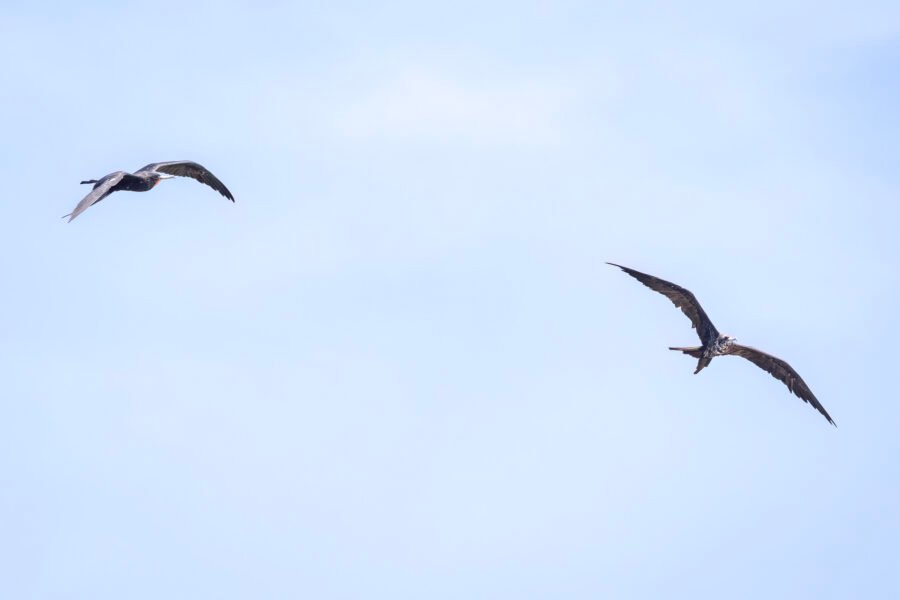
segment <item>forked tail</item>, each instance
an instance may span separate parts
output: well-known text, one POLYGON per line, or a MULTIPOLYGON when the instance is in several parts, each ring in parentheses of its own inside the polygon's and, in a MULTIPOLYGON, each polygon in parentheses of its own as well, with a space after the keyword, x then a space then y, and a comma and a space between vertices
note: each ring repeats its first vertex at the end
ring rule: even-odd
POLYGON ((699 359, 694 375, 698 373, 710 363, 711 359, 703 357, 703 347, 669 347, 669 350, 680 351, 685 354, 699 359))
POLYGON ((697 358, 701 358, 703 347, 669 347, 670 350, 676 351, 680 351, 687 355, 697 358))

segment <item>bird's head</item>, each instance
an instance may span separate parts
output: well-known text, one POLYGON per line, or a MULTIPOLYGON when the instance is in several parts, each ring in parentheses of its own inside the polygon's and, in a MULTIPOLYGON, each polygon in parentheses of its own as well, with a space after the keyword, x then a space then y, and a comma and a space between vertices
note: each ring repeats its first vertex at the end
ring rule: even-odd
POLYGON ((174 175, 164 174, 157 174, 157 177, 153 180, 152 187, 154 187, 160 183, 162 181, 166 179, 169 179, 174 177, 174 175))

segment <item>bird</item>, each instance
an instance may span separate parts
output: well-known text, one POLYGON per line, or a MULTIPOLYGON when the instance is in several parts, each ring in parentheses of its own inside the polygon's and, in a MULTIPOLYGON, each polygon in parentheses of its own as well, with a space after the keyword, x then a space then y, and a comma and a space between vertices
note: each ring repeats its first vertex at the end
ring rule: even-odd
POLYGON ((70 222, 91 206, 99 202, 112 193, 118 191, 127 191, 144 192, 153 189, 160 181, 178 176, 190 177, 213 188, 226 198, 234 202, 234 197, 224 184, 207 169, 198 163, 191 161, 170 161, 166 162, 151 163, 132 173, 121 171, 116 171, 96 180, 84 180, 80 184, 94 184, 92 189, 78 204, 72 212, 61 218, 69 217, 70 222))
POLYGON ((793 394, 808 403, 826 418, 831 425, 837 425, 802 378, 786 361, 757 349, 736 343, 736 338, 718 331, 692 292, 675 284, 621 265, 607 262, 612 266, 617 267, 649 288, 665 296, 689 318, 703 345, 692 347, 669 347, 670 350, 677 351, 698 359, 695 375, 703 369, 716 357, 733 355, 743 357, 784 383, 793 394))

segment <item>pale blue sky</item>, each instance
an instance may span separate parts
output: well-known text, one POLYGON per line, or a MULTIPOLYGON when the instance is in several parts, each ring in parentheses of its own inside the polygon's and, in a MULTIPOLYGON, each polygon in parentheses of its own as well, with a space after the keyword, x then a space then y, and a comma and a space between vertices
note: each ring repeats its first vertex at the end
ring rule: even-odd
POLYGON ((0 69, 3 194, 0 247, 4 315, 0 328, 0 597, 21 599, 494 598, 886 598, 900 596, 900 436, 896 388, 900 121, 900 5, 893 3, 756 2, 725 10, 716 2, 537 2, 369 3, 211 2, 164 5, 89 1, 76 3, 6 2, 0 10, 0 69), (604 263, 610 259, 692 288, 721 330, 791 361, 837 421, 838 429, 749 362, 721 358, 695 378, 692 359, 665 350, 697 340, 687 320, 665 300, 604 263), (229 185, 236 205, 190 180, 167 181, 149 194, 116 194, 69 224, 61 220, 87 191, 78 181, 174 158, 200 161, 229 185))

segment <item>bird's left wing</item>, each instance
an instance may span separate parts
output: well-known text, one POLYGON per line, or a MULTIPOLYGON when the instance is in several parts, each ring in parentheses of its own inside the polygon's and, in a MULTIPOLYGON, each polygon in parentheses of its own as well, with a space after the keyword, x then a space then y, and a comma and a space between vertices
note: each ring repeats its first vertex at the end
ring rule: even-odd
POLYGON ((800 376, 786 361, 751 347, 732 343, 724 353, 743 357, 769 373, 774 377, 784 383, 792 393, 811 405, 825 417, 832 425, 836 425, 830 416, 800 376))
POLYGON ((715 341, 718 337, 719 333, 692 292, 671 282, 613 263, 606 263, 620 269, 639 281, 647 287, 665 296, 689 318, 700 339, 705 346, 715 341))
POLYGON ((69 217, 68 223, 70 222, 91 206, 102 200, 112 192, 112 188, 122 180, 127 173, 119 171, 111 174, 103 178, 78 204, 72 212, 62 217, 63 218, 69 217))
POLYGON ((234 197, 224 184, 214 175, 207 169, 198 163, 190 161, 169 161, 171 162, 152 163, 140 169, 139 171, 153 171, 160 173, 178 176, 190 177, 214 189, 228 199, 234 202, 234 197))

